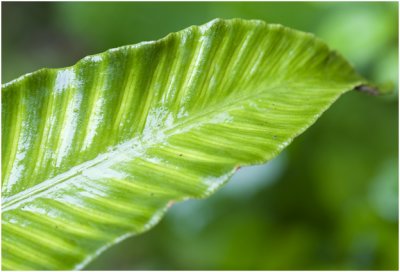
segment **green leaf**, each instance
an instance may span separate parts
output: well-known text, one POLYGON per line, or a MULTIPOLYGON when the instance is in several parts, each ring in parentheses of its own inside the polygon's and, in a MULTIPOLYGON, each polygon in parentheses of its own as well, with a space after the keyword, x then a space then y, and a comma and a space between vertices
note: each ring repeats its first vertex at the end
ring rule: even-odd
POLYGON ((366 83, 341 56, 331 50, 313 35, 292 30, 279 25, 267 25, 263 21, 229 20, 214 20, 203 26, 193 26, 159 40, 109 50, 101 54, 86 57, 71 67, 60 69, 43 69, 3 85, 2 94, 2 269, 79 269, 108 247, 129 236, 146 231, 158 222, 169 205, 175 201, 208 196, 228 180, 239 166, 263 163, 271 159, 307 128, 343 93, 366 83))

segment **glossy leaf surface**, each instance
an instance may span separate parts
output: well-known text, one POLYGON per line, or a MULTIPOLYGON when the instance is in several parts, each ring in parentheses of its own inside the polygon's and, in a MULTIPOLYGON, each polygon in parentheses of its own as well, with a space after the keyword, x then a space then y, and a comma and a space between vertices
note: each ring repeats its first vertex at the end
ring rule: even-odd
POLYGON ((313 123, 341 94, 365 83, 346 61, 313 36, 277 25, 268 25, 260 21, 216 20, 199 27, 195 26, 169 35, 161 40, 122 47, 82 59, 74 66, 62 69, 43 69, 3 85, 2 94, 2 269, 79 269, 112 244, 131 235, 141 233, 157 223, 171 202, 185 199, 205 197, 226 182, 239 166, 263 163, 274 157, 298 135, 313 123))

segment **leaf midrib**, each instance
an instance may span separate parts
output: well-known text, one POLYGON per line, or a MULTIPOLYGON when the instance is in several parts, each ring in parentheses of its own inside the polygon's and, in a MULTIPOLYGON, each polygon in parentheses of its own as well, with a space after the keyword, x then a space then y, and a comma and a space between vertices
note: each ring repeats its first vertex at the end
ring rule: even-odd
POLYGON ((85 170, 95 167, 100 164, 113 163, 119 159, 110 160, 109 158, 118 158, 117 154, 131 154, 132 159, 141 155, 150 147, 155 145, 175 134, 174 132, 185 133, 185 126, 189 129, 193 127, 193 123, 197 124, 202 124, 205 122, 196 122, 210 116, 210 122, 212 116, 219 114, 234 106, 259 96, 266 92, 271 91, 277 88, 287 88, 283 85, 274 84, 247 95, 235 96, 221 103, 217 103, 210 107, 208 111, 200 111, 179 119, 170 127, 166 127, 157 130, 164 133, 163 139, 157 139, 155 135, 152 135, 154 140, 150 141, 143 141, 144 136, 143 134, 116 146, 114 146, 110 152, 100 154, 91 160, 79 164, 64 172, 42 182, 30 188, 24 190, 12 196, 3 198, 2 203, 2 211, 4 212, 18 207, 22 204, 30 200, 39 196, 43 193, 66 181, 75 176, 82 175, 85 170))

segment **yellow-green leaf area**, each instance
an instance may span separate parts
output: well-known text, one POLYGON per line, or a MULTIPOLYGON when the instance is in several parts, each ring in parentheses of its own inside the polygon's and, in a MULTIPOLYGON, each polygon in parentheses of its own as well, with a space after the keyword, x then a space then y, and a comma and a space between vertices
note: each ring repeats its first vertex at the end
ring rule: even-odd
POLYGON ((343 58, 314 36, 278 25, 269 25, 261 21, 236 19, 224 20, 217 19, 201 26, 193 26, 159 40, 121 47, 82 59, 75 66, 59 69, 43 69, 2 85, 2 269, 14 270, 35 269, 79 269, 111 245, 129 236, 141 233, 157 223, 171 202, 207 196, 226 182, 239 166, 263 163, 271 159, 307 128, 342 94, 366 83, 343 58))

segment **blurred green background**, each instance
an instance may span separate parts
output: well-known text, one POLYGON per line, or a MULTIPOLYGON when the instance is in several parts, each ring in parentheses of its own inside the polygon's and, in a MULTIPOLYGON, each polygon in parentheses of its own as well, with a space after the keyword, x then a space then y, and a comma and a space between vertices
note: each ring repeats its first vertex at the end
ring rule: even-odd
POLYGON ((390 82, 395 85, 396 93, 385 97, 374 97, 354 92, 345 95, 328 110, 315 125, 295 140, 289 148, 268 164, 241 169, 226 186, 210 198, 203 200, 192 200, 176 204, 158 225, 143 235, 132 237, 109 249, 88 265, 86 269, 264 269, 378 269, 393 270, 398 268, 398 17, 398 4, 386 2, 295 2, 234 2, 152 3, 138 2, 101 3, 91 2, 3 3, 2 9, 2 83, 6 82, 23 74, 44 67, 62 67, 71 65, 84 56, 97 53, 113 47, 161 38, 167 34, 195 24, 202 24, 214 18, 239 18, 259 19, 314 33, 352 62, 358 71, 372 81, 380 84, 390 82))

